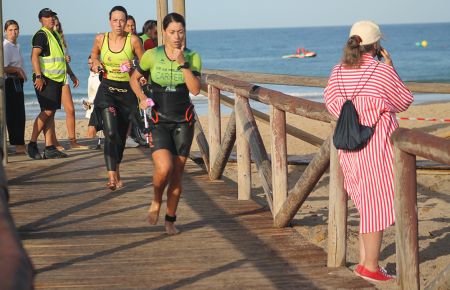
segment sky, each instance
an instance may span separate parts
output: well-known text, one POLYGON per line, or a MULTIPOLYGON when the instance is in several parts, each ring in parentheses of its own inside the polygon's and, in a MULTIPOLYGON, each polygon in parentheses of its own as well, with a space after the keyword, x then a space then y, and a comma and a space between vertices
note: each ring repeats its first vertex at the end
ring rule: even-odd
MULTIPOLYGON (((186 11, 187 29, 192 30, 263 28, 292 27, 331 26, 350 26, 354 22, 364 19, 369 19, 381 24, 428 23, 445 22, 450 22, 450 0, 378 0, 372 1, 350 0, 252 0, 186 0, 186 11)), ((136 18, 138 33, 147 19, 156 19, 156 0, 125 0, 119 1, 93 0, 1 0, 2 4, 3 23, 10 18, 19 22, 21 34, 26 35, 33 34, 40 26, 37 15, 40 9, 47 7, 57 12, 66 34, 77 33, 97 33, 109 30, 108 14, 110 9, 116 5, 122 5, 136 18)), ((170 13, 172 0, 168 0, 170 13)))

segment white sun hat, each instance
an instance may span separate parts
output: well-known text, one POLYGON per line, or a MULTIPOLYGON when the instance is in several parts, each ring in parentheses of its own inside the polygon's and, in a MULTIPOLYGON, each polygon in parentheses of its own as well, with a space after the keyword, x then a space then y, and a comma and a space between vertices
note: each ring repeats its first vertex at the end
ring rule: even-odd
POLYGON ((353 24, 353 25, 350 31, 349 36, 350 37, 354 35, 359 35, 357 36, 361 37, 362 41, 359 45, 367 45, 375 43, 378 41, 382 38, 382 34, 378 25, 372 21, 368 20, 362 20, 364 21, 359 21, 353 24))

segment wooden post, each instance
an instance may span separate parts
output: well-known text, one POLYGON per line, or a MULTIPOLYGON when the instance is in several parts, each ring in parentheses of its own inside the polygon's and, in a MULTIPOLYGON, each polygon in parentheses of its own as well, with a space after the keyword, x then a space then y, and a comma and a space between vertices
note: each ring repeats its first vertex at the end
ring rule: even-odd
POLYGON ((210 156, 209 154, 210 165, 214 165, 216 157, 221 147, 221 125, 220 102, 220 90, 213 86, 208 85, 208 126, 209 144, 210 156))
MULTIPOLYGON (((173 8, 173 12, 175 12, 181 15, 185 18, 186 28, 187 26, 187 21, 185 13, 185 0, 173 0, 172 4, 173 8)), ((185 37, 184 45, 186 48, 187 37, 185 37)))
POLYGON ((277 227, 286 227, 295 216, 302 205, 324 173, 328 169, 330 162, 330 136, 324 142, 319 151, 314 157, 301 176, 294 186, 289 192, 288 197, 282 206, 281 210, 275 215, 274 224, 277 227))
POLYGON ((397 282, 400 289, 416 290, 420 288, 419 271, 418 238, 417 196, 416 163, 415 155, 412 155, 403 151, 394 142, 394 174, 395 178, 394 185, 395 191, 394 196, 395 200, 396 246, 397 282))
POLYGON ((185 0, 173 0, 172 4, 173 8, 173 12, 175 12, 182 15, 182 16, 186 18, 185 11, 185 0))
MULTIPOLYGON (((238 200, 249 200, 251 195, 251 160, 250 147, 248 142, 244 135, 244 131, 243 122, 239 119, 241 118, 239 114, 236 114, 236 131, 237 157, 238 179, 238 200)), ((240 103, 245 103, 249 100, 236 94, 235 101, 235 107, 240 103)))
POLYGON ((236 140, 236 124, 235 111, 233 110, 230 116, 228 124, 223 136, 222 143, 218 154, 215 159, 215 162, 210 166, 209 176, 211 180, 215 180, 221 178, 221 177, 226 166, 230 155, 236 140))
POLYGON ((197 114, 195 112, 195 121, 196 119, 195 125, 194 138, 197 142, 200 151, 207 171, 210 167, 209 154, 209 146, 203 130, 199 119, 197 114))
POLYGON ((156 0, 157 2, 157 21, 158 41, 158 45, 160 45, 164 44, 163 31, 163 24, 162 22, 164 18, 168 13, 168 5, 167 0, 156 0))
POLYGON ((344 182, 342 170, 338 158, 338 152, 333 143, 334 142, 330 142, 330 171, 329 194, 329 208, 328 231, 328 252, 327 267, 336 267, 345 266, 346 262, 347 222, 347 201, 348 199, 347 194, 344 189, 344 182))
MULTIPOLYGON (((4 69, 4 56, 3 45, 1 45, 0 52, 0 144, 1 148, 0 149, 2 153, 3 165, 5 165, 8 161, 7 147, 6 132, 6 115, 5 96, 5 92, 4 69)), ((2 19, 2 1, 0 0, 0 19, 2 19)), ((3 40, 3 29, 0 29, 0 39, 3 40)))
POLYGON ((270 105, 271 116, 270 121, 270 125, 272 133, 271 151, 272 161, 271 159, 272 169, 272 177, 273 199, 273 217, 277 214, 281 208, 287 197, 287 192, 288 188, 287 179, 288 175, 287 170, 287 155, 286 132, 286 113, 270 105))

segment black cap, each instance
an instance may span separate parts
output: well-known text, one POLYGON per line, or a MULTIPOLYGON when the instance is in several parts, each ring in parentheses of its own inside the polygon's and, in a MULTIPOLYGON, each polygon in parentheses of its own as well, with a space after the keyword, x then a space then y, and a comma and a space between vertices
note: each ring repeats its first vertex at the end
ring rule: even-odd
POLYGON ((38 17, 39 19, 43 17, 52 17, 58 14, 52 11, 52 10, 48 8, 45 8, 43 9, 39 12, 38 17))

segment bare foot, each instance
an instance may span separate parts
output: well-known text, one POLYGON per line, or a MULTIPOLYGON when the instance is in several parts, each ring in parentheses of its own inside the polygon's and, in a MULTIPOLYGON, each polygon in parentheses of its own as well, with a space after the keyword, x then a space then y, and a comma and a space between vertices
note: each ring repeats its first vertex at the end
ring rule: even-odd
POLYGON ((117 185, 115 181, 116 180, 109 180, 109 181, 106 185, 106 187, 110 189, 112 191, 116 190, 117 189, 117 185))
POLYGON ((156 225, 158 221, 159 217, 160 207, 162 205, 158 204, 160 203, 152 202, 149 208, 147 215, 148 223, 151 225, 156 225))
POLYGON ((124 185, 122 181, 120 180, 116 182, 116 188, 119 189, 124 187, 124 185))
POLYGON ((63 151, 66 149, 61 145, 59 144, 55 146, 58 151, 63 151))
POLYGON ((165 221, 165 225, 166 233, 169 235, 175 235, 179 233, 180 232, 175 226, 173 222, 171 222, 165 221))

